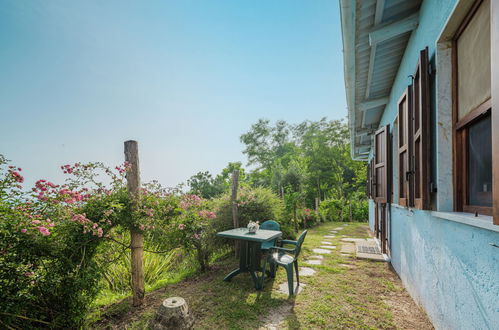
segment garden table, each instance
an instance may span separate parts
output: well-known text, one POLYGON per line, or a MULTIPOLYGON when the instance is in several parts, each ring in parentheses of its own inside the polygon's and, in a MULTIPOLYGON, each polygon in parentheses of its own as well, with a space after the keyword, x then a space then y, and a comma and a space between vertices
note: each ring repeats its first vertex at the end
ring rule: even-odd
POLYGON ((248 228, 237 228, 217 233, 217 236, 237 240, 241 242, 240 247, 240 256, 239 267, 228 274, 224 279, 224 281, 230 281, 235 276, 241 273, 249 272, 258 291, 262 286, 256 272, 261 270, 260 262, 261 246, 262 242, 270 241, 282 236, 282 232, 280 231, 259 229, 256 233, 249 233, 248 228))

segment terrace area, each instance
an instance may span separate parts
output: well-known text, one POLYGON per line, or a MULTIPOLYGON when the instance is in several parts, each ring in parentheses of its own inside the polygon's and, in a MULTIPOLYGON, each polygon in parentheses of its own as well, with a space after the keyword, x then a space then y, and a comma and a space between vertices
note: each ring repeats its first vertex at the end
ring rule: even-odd
POLYGON ((417 306, 403 287, 401 281, 386 262, 378 262, 358 258, 341 247, 349 244, 344 238, 369 238, 368 226, 364 223, 347 223, 331 222, 319 225, 309 230, 299 261, 301 290, 295 297, 288 297, 287 292, 282 292, 282 287, 286 287, 286 275, 283 269, 279 268, 275 279, 266 280, 263 291, 255 291, 249 274, 243 274, 234 278, 231 282, 224 282, 223 278, 237 263, 232 253, 215 262, 207 272, 196 275, 178 283, 153 291, 146 295, 144 305, 138 309, 131 308, 131 300, 127 299, 94 312, 91 328, 106 329, 147 329, 158 307, 166 297, 179 296, 185 299, 195 319, 194 329, 315 329, 319 328, 338 329, 371 329, 375 328, 392 329, 429 329, 433 328, 423 310, 417 306))

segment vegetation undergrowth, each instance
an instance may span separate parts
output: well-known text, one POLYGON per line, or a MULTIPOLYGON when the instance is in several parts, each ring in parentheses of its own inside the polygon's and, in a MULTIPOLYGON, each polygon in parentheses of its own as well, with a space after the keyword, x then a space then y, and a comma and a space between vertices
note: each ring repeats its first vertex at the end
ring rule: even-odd
MULTIPOLYGON (((214 263, 210 272, 198 275, 150 293, 146 298, 147 307, 138 312, 115 313, 113 316, 91 325, 98 329, 126 326, 130 329, 147 329, 156 309, 163 299, 170 296, 180 296, 185 298, 195 318, 195 329, 253 329, 269 325, 292 329, 381 329, 401 327, 401 322, 409 322, 412 317, 420 329, 431 329, 431 325, 421 309, 415 305, 403 287, 399 279, 390 269, 386 263, 362 260, 340 253, 339 248, 324 257, 322 265, 305 265, 304 261, 314 254, 312 249, 321 245, 325 235, 338 226, 343 227, 331 241, 339 247, 342 234, 349 237, 368 238, 367 227, 364 223, 334 223, 322 224, 310 229, 303 247, 303 254, 299 261, 300 265, 312 268, 316 271, 315 276, 309 277, 301 276, 303 291, 295 297, 290 297, 277 291, 279 285, 286 284, 285 270, 279 268, 275 279, 266 279, 264 291, 255 291, 249 274, 238 275, 229 282, 223 282, 224 275, 237 266, 237 262, 233 257, 225 258, 214 263), (398 309, 394 306, 394 302, 405 305, 398 309)), ((114 312, 123 307, 115 307, 114 312)))

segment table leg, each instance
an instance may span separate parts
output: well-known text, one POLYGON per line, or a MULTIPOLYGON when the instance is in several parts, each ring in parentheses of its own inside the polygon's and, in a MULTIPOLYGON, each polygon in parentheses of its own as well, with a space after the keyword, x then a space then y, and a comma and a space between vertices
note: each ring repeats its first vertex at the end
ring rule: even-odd
POLYGON ((249 251, 248 242, 246 241, 240 241, 240 249, 239 254, 240 252, 239 268, 234 270, 227 275, 224 279, 224 281, 229 281, 235 276, 241 273, 243 273, 249 270, 248 266, 249 256, 248 257, 249 251))
POLYGON ((240 255, 239 268, 234 270, 227 275, 224 279, 224 281, 230 281, 234 277, 240 273, 249 272, 252 278, 254 285, 257 290, 262 290, 262 278, 258 277, 257 271, 261 271, 261 252, 260 248, 262 243, 255 242, 241 241, 240 246, 240 255))
POLYGON ((262 279, 258 276, 257 271, 261 271, 261 243, 255 242, 251 242, 249 245, 250 252, 249 255, 250 260, 249 265, 249 269, 256 289, 258 290, 262 289, 262 279))

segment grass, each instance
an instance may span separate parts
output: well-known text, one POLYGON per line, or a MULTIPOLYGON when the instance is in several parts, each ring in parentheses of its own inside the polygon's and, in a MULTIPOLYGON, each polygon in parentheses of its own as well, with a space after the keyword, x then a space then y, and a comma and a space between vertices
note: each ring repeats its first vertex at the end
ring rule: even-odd
POLYGON ((154 316, 154 312, 164 298, 172 296, 180 296, 185 298, 196 319, 195 329, 254 329, 269 323, 276 324, 283 328, 296 329, 382 329, 403 327, 408 317, 400 313, 406 308, 411 315, 419 311, 418 327, 431 328, 425 316, 408 296, 396 275, 389 269, 388 264, 357 259, 350 256, 341 255, 339 251, 341 234, 350 237, 368 237, 366 223, 353 223, 346 226, 342 223, 326 223, 311 229, 305 241, 300 259, 302 261, 313 254, 312 249, 320 246, 324 236, 332 229, 339 226, 345 227, 332 239, 328 239, 339 248, 328 255, 324 255, 323 264, 316 266, 305 265, 318 271, 314 277, 301 277, 301 282, 307 285, 300 294, 291 298, 274 290, 280 283, 286 283, 285 271, 280 267, 275 279, 267 281, 263 291, 255 291, 248 273, 237 276, 230 282, 223 282, 223 277, 238 264, 231 254, 214 263, 211 270, 152 292, 147 295, 144 307, 138 310, 131 310, 127 299, 106 308, 102 313, 102 321, 92 324, 92 328, 107 328, 111 326, 119 328, 138 329, 147 329, 149 322, 154 316), (399 301, 408 305, 403 308, 396 308, 399 301))

